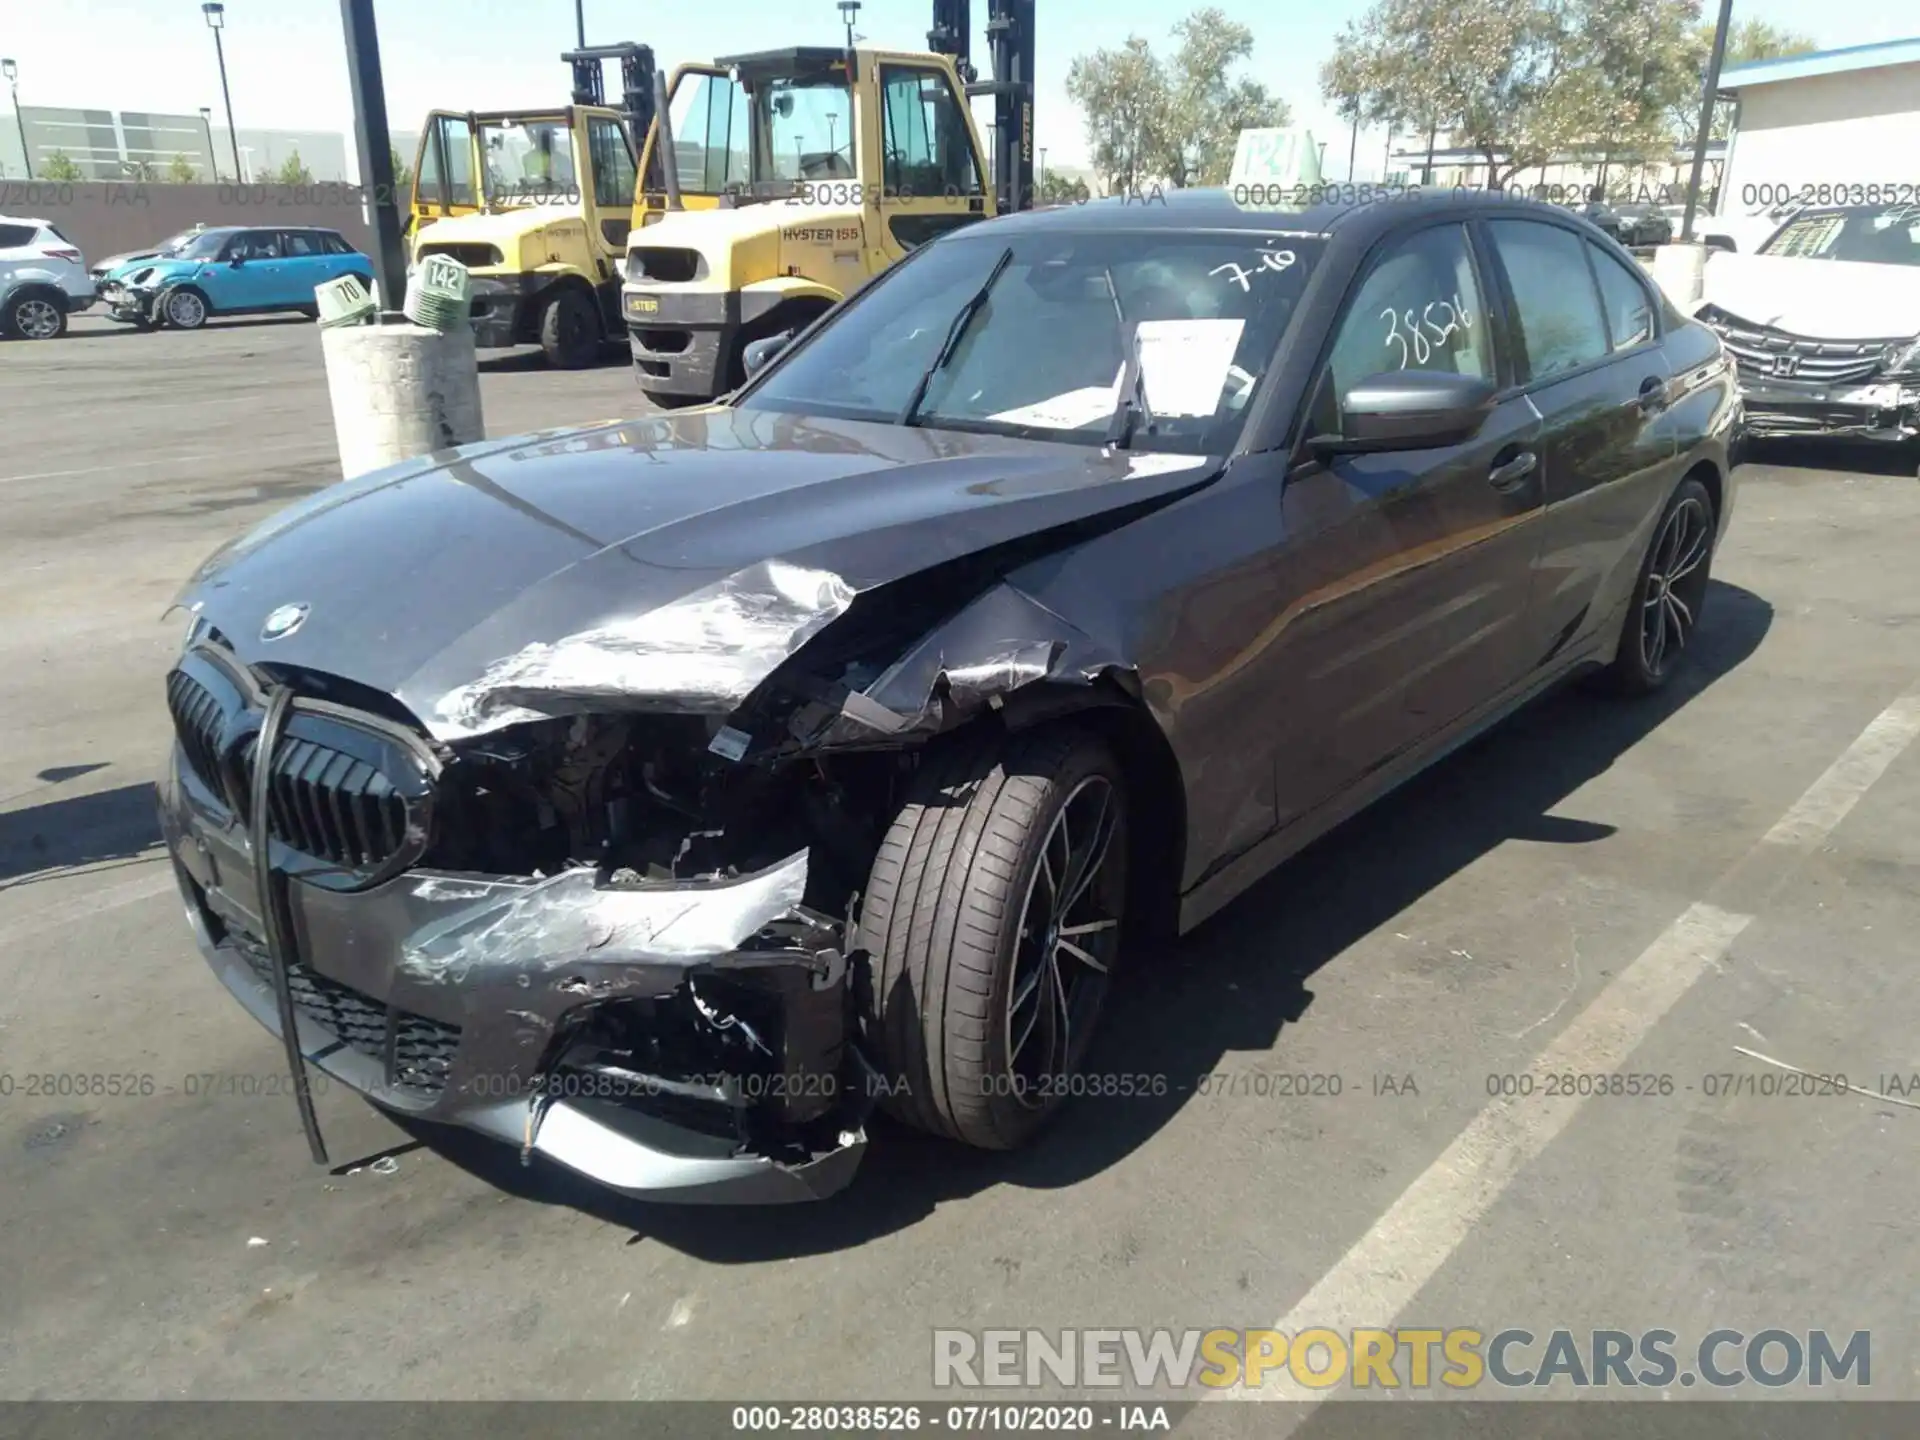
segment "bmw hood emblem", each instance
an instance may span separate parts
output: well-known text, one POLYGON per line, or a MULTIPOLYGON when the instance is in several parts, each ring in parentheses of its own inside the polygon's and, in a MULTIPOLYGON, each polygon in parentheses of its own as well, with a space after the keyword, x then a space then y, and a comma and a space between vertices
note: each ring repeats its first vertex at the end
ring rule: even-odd
POLYGON ((284 638, 295 632, 303 623, 309 612, 309 605, 304 602, 279 606, 266 616, 260 634, 261 641, 272 641, 284 638))

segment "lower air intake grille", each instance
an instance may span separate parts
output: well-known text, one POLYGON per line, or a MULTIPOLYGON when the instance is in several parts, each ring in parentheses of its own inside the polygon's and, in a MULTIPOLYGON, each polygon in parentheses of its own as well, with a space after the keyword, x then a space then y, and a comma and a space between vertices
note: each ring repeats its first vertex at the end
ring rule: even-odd
MULTIPOLYGON (((442 1093, 462 1034, 459 1027, 398 1009, 391 1010, 363 993, 319 974, 297 960, 288 969, 289 986, 296 1010, 352 1049, 373 1059, 385 1061, 390 1023, 393 1039, 391 1082, 429 1096, 442 1093)), ((273 966, 263 944, 237 932, 232 939, 257 975, 270 986, 273 982, 273 966)))

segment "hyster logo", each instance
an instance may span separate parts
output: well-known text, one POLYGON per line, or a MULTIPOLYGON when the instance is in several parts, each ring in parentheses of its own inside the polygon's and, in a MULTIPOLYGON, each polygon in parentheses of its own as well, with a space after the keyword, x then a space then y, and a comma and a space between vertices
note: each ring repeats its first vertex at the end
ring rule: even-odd
POLYGON ((862 235, 858 226, 841 227, 811 227, 786 229, 781 232, 783 239, 801 243, 833 243, 837 241, 858 241, 862 235))

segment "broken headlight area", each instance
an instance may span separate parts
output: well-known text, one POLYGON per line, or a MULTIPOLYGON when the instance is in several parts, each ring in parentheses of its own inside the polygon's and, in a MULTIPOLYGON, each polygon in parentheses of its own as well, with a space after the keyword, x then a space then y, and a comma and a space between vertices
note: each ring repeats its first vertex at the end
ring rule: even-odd
POLYGON ((657 882, 716 882, 757 873, 799 851, 809 851, 807 904, 842 919, 850 896, 863 885, 902 774, 901 758, 871 756, 741 767, 713 752, 714 737, 724 728, 717 718, 697 716, 582 716, 567 720, 533 722, 451 747, 440 779, 434 840, 421 865, 434 870, 543 878, 585 866, 600 872, 609 891, 657 882))

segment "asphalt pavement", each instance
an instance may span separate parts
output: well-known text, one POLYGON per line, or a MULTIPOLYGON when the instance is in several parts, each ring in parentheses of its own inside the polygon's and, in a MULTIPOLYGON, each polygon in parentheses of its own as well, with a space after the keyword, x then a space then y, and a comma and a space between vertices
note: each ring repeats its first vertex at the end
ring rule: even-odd
MULTIPOLYGON (((318 1098, 335 1165, 310 1163, 274 1041, 219 989, 196 954, 157 843, 150 784, 169 740, 161 683, 184 626, 162 614, 183 578, 215 546, 338 475, 315 326, 277 320, 142 336, 84 317, 64 342, 0 347, 0 1208, 0 1398, 932 1398, 935 1328, 1443 1326, 1872 1332, 1875 1396, 1920 1399, 1911 1277, 1920 1271, 1920 997, 1911 979, 1920 886, 1920 490, 1913 459, 1791 447, 1750 464, 1687 676, 1646 703, 1552 695, 1328 838, 1193 935, 1124 976, 1093 1071, 1162 1078, 1161 1094, 1078 1101, 1036 1150, 984 1156, 883 1127, 852 1189, 820 1205, 756 1211, 644 1207, 456 1137, 408 1134, 338 1089, 318 1098), (1516 1094, 1516 1075, 1647 1076, 1643 1093, 1516 1094), (1785 1093, 1782 1066, 1845 1076, 1851 1089, 1785 1093)), ((626 365, 557 374, 533 355, 488 360, 481 385, 490 434, 613 418, 642 409, 626 365)))

